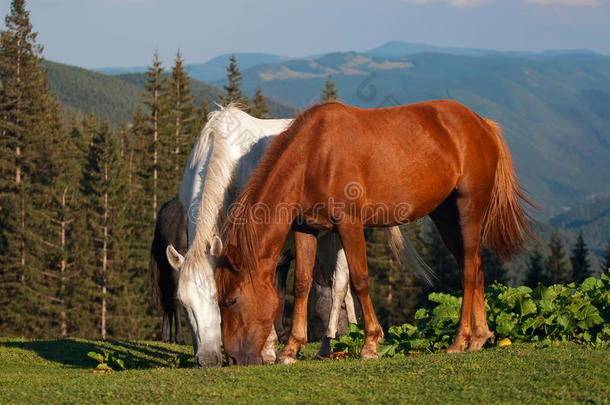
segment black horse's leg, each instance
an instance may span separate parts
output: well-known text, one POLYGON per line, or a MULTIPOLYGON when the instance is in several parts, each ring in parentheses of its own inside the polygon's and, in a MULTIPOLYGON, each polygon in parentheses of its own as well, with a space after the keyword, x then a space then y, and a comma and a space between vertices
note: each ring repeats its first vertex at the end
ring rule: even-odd
POLYGON ((165 308, 164 311, 163 316, 162 331, 162 335, 161 337, 163 342, 168 343, 170 342, 171 336, 171 315, 165 308))
POLYGON ((175 333, 175 342, 178 344, 184 345, 186 344, 182 329, 181 317, 182 307, 180 303, 175 299, 174 311, 175 333))

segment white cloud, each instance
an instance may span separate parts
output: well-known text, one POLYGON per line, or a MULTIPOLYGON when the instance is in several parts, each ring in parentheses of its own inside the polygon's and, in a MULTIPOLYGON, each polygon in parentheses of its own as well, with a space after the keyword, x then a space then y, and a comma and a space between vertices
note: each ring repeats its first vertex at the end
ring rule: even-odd
POLYGON ((573 6, 597 6, 601 5, 601 0, 524 0, 526 3, 542 5, 552 5, 573 6))

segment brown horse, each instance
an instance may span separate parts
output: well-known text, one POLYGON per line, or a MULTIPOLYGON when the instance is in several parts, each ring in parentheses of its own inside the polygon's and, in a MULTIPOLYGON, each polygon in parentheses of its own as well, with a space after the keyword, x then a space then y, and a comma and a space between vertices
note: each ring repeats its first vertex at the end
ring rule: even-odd
POLYGON ((446 99, 382 109, 361 109, 333 102, 307 109, 285 132, 274 139, 223 227, 224 254, 215 274, 221 304, 224 348, 232 364, 261 364, 260 352, 273 323, 278 306, 277 294, 273 286, 275 263, 291 227, 295 232, 296 260, 295 302, 291 337, 277 359, 284 364, 295 361, 297 349, 306 342, 306 310, 316 249, 316 231, 329 228, 339 234, 347 257, 352 285, 362 308, 366 336, 361 358, 377 358, 376 346, 383 336, 370 299, 363 226, 385 227, 399 225, 429 214, 461 268, 463 295, 460 323, 449 353, 480 349, 493 334, 488 328, 484 300, 484 285, 480 254, 480 239, 502 258, 508 258, 520 249, 529 231, 528 217, 521 204, 528 203, 519 189, 508 149, 495 122, 482 118, 461 104, 446 99))

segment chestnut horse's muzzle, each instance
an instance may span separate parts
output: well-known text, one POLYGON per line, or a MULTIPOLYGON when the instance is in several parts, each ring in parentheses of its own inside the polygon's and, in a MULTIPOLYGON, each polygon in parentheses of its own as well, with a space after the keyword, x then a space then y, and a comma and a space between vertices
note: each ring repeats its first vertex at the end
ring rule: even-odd
POLYGON ((249 366, 252 365, 262 365, 263 361, 262 356, 254 354, 245 354, 242 356, 239 355, 235 356, 228 356, 229 365, 249 366))

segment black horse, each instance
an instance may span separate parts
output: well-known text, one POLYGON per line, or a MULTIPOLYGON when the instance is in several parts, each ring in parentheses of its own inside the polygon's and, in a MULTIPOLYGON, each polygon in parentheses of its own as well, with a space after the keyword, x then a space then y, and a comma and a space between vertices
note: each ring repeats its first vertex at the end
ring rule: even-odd
MULTIPOLYGON (((171 342, 172 321, 175 325, 175 342, 179 344, 185 344, 180 314, 182 307, 176 295, 178 274, 167 261, 166 249, 169 244, 173 245, 181 255, 185 255, 188 247, 187 236, 187 218, 178 196, 163 205, 158 214, 151 250, 151 256, 149 266, 153 305, 163 309, 163 319, 161 337, 163 342, 171 342)), ((317 263, 314 269, 314 290, 317 296, 315 312, 325 327, 328 322, 331 304, 330 293, 332 282, 329 270, 317 263)), ((276 270, 275 285, 279 295, 281 306, 275 322, 276 332, 281 343, 286 343, 287 339, 283 324, 284 307, 286 288, 286 280, 291 263, 295 256, 293 251, 285 251, 279 258, 276 270)), ((338 334, 344 334, 347 328, 347 318, 344 307, 342 309, 338 334)))
POLYGON ((163 342, 169 342, 173 339, 171 335, 172 321, 175 325, 175 342, 179 344, 185 344, 180 313, 183 309, 176 295, 176 290, 178 274, 168 262, 166 252, 167 245, 172 244, 183 256, 187 250, 187 220, 185 212, 178 198, 177 196, 163 205, 158 213, 151 250, 149 269, 153 304, 158 308, 163 308, 163 318, 161 338, 163 342))

